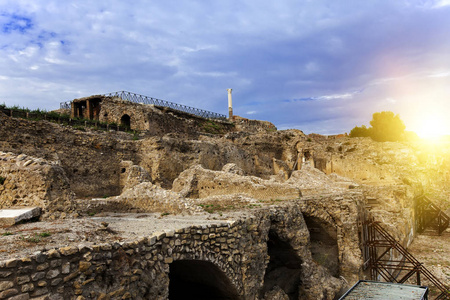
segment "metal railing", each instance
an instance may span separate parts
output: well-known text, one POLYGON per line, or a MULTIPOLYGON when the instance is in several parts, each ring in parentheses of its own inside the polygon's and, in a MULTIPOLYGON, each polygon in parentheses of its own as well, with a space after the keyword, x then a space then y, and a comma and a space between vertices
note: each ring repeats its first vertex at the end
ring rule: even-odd
POLYGON ((71 102, 73 101, 67 101, 65 102, 61 102, 60 105, 60 109, 71 109, 71 102))
MULTIPOLYGON (((130 92, 124 91, 114 92, 105 94, 102 96, 109 97, 116 97, 130 102, 137 103, 149 104, 162 107, 167 107, 179 111, 195 115, 203 118, 212 119, 220 119, 225 120, 227 119, 226 115, 221 114, 196 108, 163 100, 142 95, 130 92)), ((60 109, 70 109, 70 105, 71 101, 61 102, 60 105, 60 109)))

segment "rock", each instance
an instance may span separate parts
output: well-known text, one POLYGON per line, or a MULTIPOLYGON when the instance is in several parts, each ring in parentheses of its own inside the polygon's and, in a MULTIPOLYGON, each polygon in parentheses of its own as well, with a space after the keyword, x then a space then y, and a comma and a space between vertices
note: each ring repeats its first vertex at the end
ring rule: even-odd
POLYGON ((38 207, 30 207, 32 208, 12 209, 4 209, 0 210, 0 226, 11 226, 19 222, 28 220, 39 217, 41 213, 41 209, 38 207))
POLYGON ((255 199, 261 200, 282 199, 280 200, 293 199, 297 199, 301 197, 301 190, 290 184, 275 182, 252 176, 243 176, 231 173, 220 171, 215 171, 204 169, 201 165, 196 165, 180 174, 180 175, 174 182, 172 190, 181 194, 182 196, 192 198, 202 198, 217 195, 242 194, 255 199))
POLYGON ((168 190, 162 188, 152 184, 151 182, 143 182, 129 189, 125 190, 122 194, 107 201, 103 200, 99 200, 98 207, 110 205, 118 207, 123 206, 126 210, 126 207, 139 209, 140 211, 147 212, 159 212, 167 214, 168 213, 190 213, 202 211, 202 209, 196 205, 192 200, 184 198, 178 193, 168 190))
POLYGON ((73 206, 74 195, 70 188, 69 181, 63 168, 57 165, 43 164, 36 164, 37 158, 25 155, 15 155, 11 153, 5 153, 0 151, 0 158, 7 158, 5 159, 0 159, 0 208, 38 206, 42 209, 42 214, 45 218, 50 215, 61 207, 59 202, 66 201, 68 205, 63 206, 63 210, 70 210, 73 206))
POLYGON ((223 172, 232 173, 232 174, 241 175, 241 176, 245 175, 244 171, 240 168, 234 163, 229 163, 225 165, 224 165, 222 169, 223 172))
POLYGON ((122 187, 122 191, 129 189, 141 183, 146 182, 151 182, 151 177, 149 173, 142 167, 137 165, 134 165, 132 161, 121 161, 121 167, 120 184, 122 187))
POLYGON ((264 300, 289 300, 289 296, 278 286, 277 285, 273 287, 273 289, 268 292, 264 295, 264 300))

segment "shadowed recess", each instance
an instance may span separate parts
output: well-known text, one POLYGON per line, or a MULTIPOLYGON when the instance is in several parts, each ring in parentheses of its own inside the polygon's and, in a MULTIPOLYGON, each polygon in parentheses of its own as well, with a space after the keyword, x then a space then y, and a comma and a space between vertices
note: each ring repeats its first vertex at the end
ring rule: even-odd
POLYGON ((327 268, 333 276, 338 276, 339 274, 338 246, 337 243, 337 230, 332 226, 315 217, 304 216, 305 221, 307 226, 310 233, 310 237, 311 245, 310 250, 314 261, 327 268))
POLYGON ((299 299, 299 287, 301 284, 300 276, 302 271, 301 266, 301 260, 295 251, 289 243, 281 240, 274 230, 270 230, 269 233, 268 248, 268 252, 270 259, 264 278, 264 285, 262 291, 262 296, 271 290, 276 286, 278 286, 288 295, 290 300, 299 299))
POLYGON ((124 114, 121 118, 121 125, 126 127, 130 127, 131 123, 131 118, 128 114, 124 114))
POLYGON ((212 263, 204 261, 192 260, 181 260, 170 263, 169 281, 169 299, 172 300, 185 299, 208 300, 212 299, 223 300, 238 300, 240 299, 234 286, 224 273, 216 266, 212 263))

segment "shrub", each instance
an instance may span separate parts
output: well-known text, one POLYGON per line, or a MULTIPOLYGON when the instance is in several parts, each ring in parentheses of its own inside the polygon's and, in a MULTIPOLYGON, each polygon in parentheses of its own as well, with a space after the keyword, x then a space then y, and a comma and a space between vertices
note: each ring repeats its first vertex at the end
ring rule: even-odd
POLYGON ((372 122, 370 120, 371 127, 367 128, 364 124, 360 127, 357 126, 350 131, 350 137, 371 137, 373 140, 382 142, 387 141, 392 141, 392 142, 401 140, 404 136, 405 128, 406 128, 403 122, 400 118, 398 114, 396 116, 393 112, 387 111, 379 112, 373 114, 372 122))
POLYGON ((350 132, 350 137, 369 137, 370 135, 370 129, 368 128, 364 125, 360 126, 362 127, 355 126, 350 132))

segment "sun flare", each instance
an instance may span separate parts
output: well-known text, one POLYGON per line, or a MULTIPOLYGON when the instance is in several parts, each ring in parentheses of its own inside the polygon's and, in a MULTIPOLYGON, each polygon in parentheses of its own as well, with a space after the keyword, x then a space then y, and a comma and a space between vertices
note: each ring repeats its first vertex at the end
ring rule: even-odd
POLYGON ((449 129, 448 122, 444 119, 437 115, 432 115, 434 116, 429 116, 419 121, 415 127, 415 131, 421 138, 425 139, 429 139, 433 140, 438 139, 445 135, 449 134, 448 127, 449 129))

